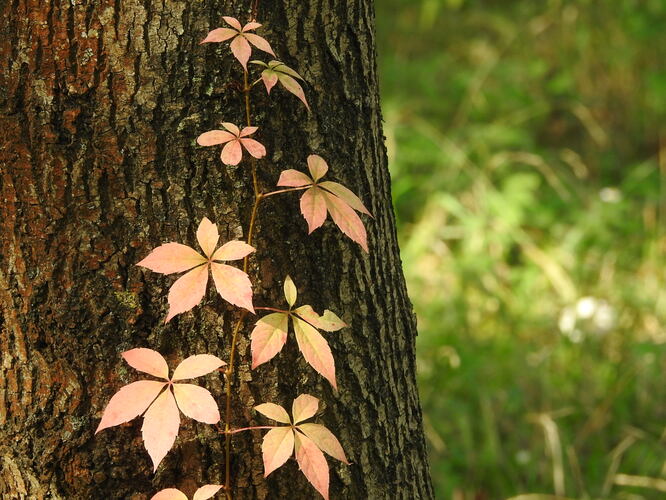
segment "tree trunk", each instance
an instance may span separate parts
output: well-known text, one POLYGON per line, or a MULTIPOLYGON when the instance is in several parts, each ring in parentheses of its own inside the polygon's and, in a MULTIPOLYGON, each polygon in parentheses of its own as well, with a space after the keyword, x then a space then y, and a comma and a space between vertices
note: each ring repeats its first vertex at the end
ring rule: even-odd
MULTIPOLYGON (((147 499, 163 487, 179 487, 190 496, 198 485, 224 481, 224 438, 212 427, 184 418, 178 440, 154 475, 140 437, 141 418, 93 436, 104 406, 120 387, 141 377, 124 363, 119 353, 133 347, 149 347, 165 354, 171 366, 190 354, 211 353, 228 360, 230 329, 240 313, 209 290, 203 304, 164 325, 167 292, 174 279, 143 270, 135 264, 157 245, 171 240, 196 246, 194 231, 204 215, 218 224, 222 240, 245 237, 254 196, 249 168, 222 166, 218 148, 198 148, 194 138, 224 121, 243 123, 243 105, 235 83, 242 76, 226 44, 198 45, 209 30, 222 25, 222 14, 248 20, 251 2, 207 1, 100 0, 95 2, 12 0, 0 7, 0 188, 2 204, 0 215, 0 498, 74 499, 103 498, 147 499)), ((358 193, 376 217, 365 219, 370 245, 369 256, 329 222, 309 236, 298 206, 298 192, 270 197, 261 204, 250 271, 257 305, 283 307, 281 284, 288 273, 298 286, 300 303, 336 312, 351 326, 328 336, 337 363, 338 392, 302 360, 291 332, 286 348, 271 362, 250 371, 249 335, 255 319, 247 317, 239 342, 239 366, 234 378, 233 427, 270 423, 250 408, 268 400, 288 407, 300 392, 319 397, 324 407, 317 418, 339 437, 352 464, 348 466, 330 459, 332 499, 432 499, 415 374, 415 323, 401 270, 382 132, 375 59, 373 5, 367 0, 263 0, 257 14, 264 27, 257 32, 270 40, 279 58, 303 75, 311 114, 295 98, 276 87, 269 98, 259 85, 252 92, 252 113, 269 156, 257 163, 262 190, 273 190, 281 169, 304 169, 307 154, 318 153, 332 166, 328 176, 358 193)), ((261 453, 262 430, 235 435, 232 453, 233 498, 316 498, 293 460, 264 480, 261 453)), ((213 375, 200 379, 223 406, 223 377, 213 375)))

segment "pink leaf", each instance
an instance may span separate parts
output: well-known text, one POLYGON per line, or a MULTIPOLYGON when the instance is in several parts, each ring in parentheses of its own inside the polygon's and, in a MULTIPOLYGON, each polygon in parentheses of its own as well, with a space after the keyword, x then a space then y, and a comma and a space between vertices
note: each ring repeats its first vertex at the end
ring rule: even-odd
POLYGON ((239 164, 242 158, 242 151, 240 141, 236 139, 227 143, 222 150, 220 158, 224 164, 234 166, 239 164))
POLYGON ((159 378, 168 379, 168 366, 163 356, 156 351, 146 348, 135 348, 122 353, 123 357, 128 364, 137 370, 144 372, 159 378))
POLYGON ((361 220, 353 209, 341 199, 334 195, 324 196, 326 206, 334 222, 342 231, 345 234, 360 245, 368 253, 367 236, 365 228, 361 220))
POLYGON ((304 305, 294 310, 300 317, 315 327, 330 332, 337 331, 347 326, 339 317, 327 309, 322 316, 315 312, 310 305, 304 305))
POLYGON ((319 404, 319 399, 307 394, 302 394, 293 401, 292 408, 292 414, 294 421, 294 425, 310 418, 315 415, 319 404))
POLYGON ((214 282, 217 290, 224 299, 234 305, 244 308, 253 313, 254 311, 252 300, 252 292, 251 283, 247 274, 240 270, 224 264, 212 263, 211 266, 214 282))
POLYGON ((110 400, 105 409, 101 420, 95 432, 97 433, 104 429, 127 422, 142 414, 155 399, 166 384, 163 382, 143 380, 129 384, 121 388, 110 400))
POLYGON ((144 267, 156 272, 167 274, 182 272, 192 268, 206 261, 200 254, 190 247, 179 243, 168 243, 155 248, 147 257, 140 261, 137 265, 144 267))
POLYGON ((240 136, 240 132, 239 128, 235 124, 228 122, 223 122, 222 125, 225 128, 237 138, 240 136))
POLYGON ((305 191, 300 201, 300 208, 302 213, 308 224, 309 235, 323 224, 326 218, 326 200, 321 189, 314 186, 305 191))
POLYGON ((272 89, 278 81, 278 75, 273 71, 269 69, 265 69, 267 70, 262 71, 261 76, 263 82, 269 95, 272 89))
POLYGON ((190 271, 178 279, 170 289, 168 296, 168 300, 170 307, 165 323, 171 319, 176 315, 188 311, 198 304, 205 295, 208 278, 208 265, 202 265, 190 271))
POLYGON ((284 87, 288 91, 297 97, 301 100, 308 110, 311 110, 305 96, 304 92, 300 84, 292 77, 286 74, 281 73, 278 77, 280 82, 284 87))
POLYGON ((228 16, 223 16, 223 20, 239 32, 242 31, 242 27, 239 21, 235 18, 228 16))
POLYGON ((321 334, 313 327, 308 323, 298 318, 293 318, 294 329, 299 348, 302 352, 305 359, 313 368, 327 379, 336 390, 335 367, 333 355, 328 344, 321 334))
POLYGON ((288 316, 283 313, 272 313, 260 319, 257 323, 251 334, 252 369, 272 359, 283 347, 287 341, 288 316))
POLYGON ((217 250, 212 256, 212 260, 226 261, 237 260, 241 259, 255 251, 255 248, 239 240, 233 240, 226 243, 217 250))
POLYGON ((201 146, 211 146, 225 143, 235 139, 236 137, 229 132, 220 130, 213 130, 204 133, 200 135, 197 139, 197 143, 201 146))
POLYGON ((218 28, 209 32, 205 38, 199 44, 217 42, 223 42, 232 38, 238 35, 237 31, 227 28, 218 28))
POLYGON ((308 480, 323 497, 328 500, 329 480, 329 471, 327 462, 323 454, 312 440, 300 433, 296 433, 295 438, 296 458, 301 470, 308 480))
POLYGON ((253 139, 241 138, 240 142, 250 154, 254 157, 258 159, 265 157, 267 153, 265 147, 259 142, 253 139))
POLYGON ((246 137, 253 134, 254 133, 258 130, 258 127, 254 126, 247 126, 249 127, 244 127, 240 132, 239 137, 246 137))
POLYGON ((304 433, 309 438, 323 451, 333 457, 347 464, 350 462, 348 462, 343 449, 337 438, 325 427, 322 425, 311 423, 306 423, 298 426, 298 429, 304 433))
POLYGON ((194 378, 202 376, 212 372, 227 364, 217 357, 209 354, 202 354, 200 355, 194 355, 189 357, 184 360, 177 366, 171 379, 174 381, 194 378))
POLYGON ((173 384, 173 389, 176 401, 180 410, 187 416, 202 423, 214 424, 220 421, 220 414, 216 403, 209 391, 199 386, 191 384, 173 384))
POLYGON ((204 217, 200 223, 197 232, 197 240, 207 258, 211 256, 215 249, 219 240, 219 233, 216 225, 211 222, 208 218, 204 217))
POLYGON ((174 443, 179 430, 180 420, 178 408, 170 390, 166 390, 160 395, 145 413, 142 429, 142 434, 145 446, 152 460, 155 471, 174 443))
POLYGON ((179 490, 174 488, 167 488, 169 489, 164 489, 154 495, 150 500, 188 500, 186 495, 179 490))
POLYGON ((373 216, 354 193, 344 186, 338 183, 329 181, 323 181, 319 186, 336 195, 354 209, 362 213, 373 216))
POLYGON ((248 35, 237 35, 232 41, 230 45, 231 50, 234 55, 241 64, 246 71, 247 69, 247 63, 251 55, 252 50, 250 45, 247 39, 245 37, 248 35))
POLYGON ((295 303, 297 299, 297 289, 293 281, 290 276, 287 276, 284 282, 283 286, 285 298, 289 306, 292 307, 295 303))
POLYGON ((321 156, 312 154, 308 156, 307 161, 308 167, 311 174, 315 182, 325 175, 329 168, 325 160, 321 156))
POLYGON ((199 488, 195 493, 192 500, 207 500, 216 494, 219 490, 224 487, 221 485, 206 485, 199 488))
POLYGON ((278 181, 277 186, 297 187, 301 187, 313 184, 313 180, 303 173, 299 171, 293 169, 289 169, 282 172, 278 181))
POLYGON ((250 21, 252 22, 248 22, 244 27, 243 25, 242 31, 245 32, 252 30, 256 30, 258 28, 262 26, 263 25, 259 23, 254 21, 250 21))
POLYGON ((263 477, 267 477, 273 471, 285 463, 292 454, 294 447, 294 433, 290 427, 279 427, 270 430, 263 438, 262 447, 262 452, 265 472, 263 477))
POLYGON ((283 407, 273 403, 262 403, 264 404, 256 405, 254 409, 269 418, 285 424, 291 424, 291 421, 286 411, 283 407))
POLYGON ((275 56, 275 55, 268 41, 262 37, 258 35, 250 33, 243 33, 243 36, 247 38, 250 43, 259 49, 272 55, 275 56))

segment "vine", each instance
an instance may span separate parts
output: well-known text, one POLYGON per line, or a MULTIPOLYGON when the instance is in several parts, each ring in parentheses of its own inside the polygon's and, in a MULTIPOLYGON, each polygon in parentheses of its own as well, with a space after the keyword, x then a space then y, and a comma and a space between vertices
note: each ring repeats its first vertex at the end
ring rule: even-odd
MULTIPOLYGON (((330 168, 322 157, 312 154, 307 159, 308 174, 292 169, 283 170, 276 184, 281 189, 265 192, 259 187, 256 162, 266 157, 266 147, 251 137, 259 128, 252 125, 251 90, 262 81, 268 95, 277 84, 294 95, 309 109, 299 74, 278 60, 250 60, 254 48, 276 57, 269 42, 253 32, 262 25, 254 20, 259 0, 253 0, 251 21, 243 25, 233 17, 222 17, 228 26, 211 30, 201 43, 229 42, 230 50, 242 67, 242 101, 246 122, 243 128, 229 122, 222 122, 221 128, 202 133, 196 140, 200 146, 222 146, 220 157, 223 164, 235 166, 245 161, 250 164, 254 199, 245 241, 233 240, 220 245, 217 226, 204 216, 195 234, 202 253, 187 245, 171 242, 159 246, 137 264, 154 272, 166 274, 185 273, 174 282, 168 293, 169 310, 165 322, 194 308, 205 296, 210 274, 217 292, 223 299, 241 310, 230 337, 228 364, 212 354, 201 354, 188 357, 179 364, 170 377, 167 362, 161 354, 148 348, 135 348, 121 354, 129 365, 160 380, 139 380, 123 387, 110 399, 95 433, 143 415, 142 437, 155 471, 174 444, 180 427, 180 413, 200 422, 216 425, 222 420, 217 402, 207 390, 197 385, 181 382, 219 371, 225 376, 224 426, 225 454, 225 475, 223 484, 204 485, 195 492, 192 500, 205 500, 224 490, 227 499, 231 500, 231 438, 243 431, 267 429, 262 445, 265 478, 294 455, 305 477, 324 498, 328 499, 329 471, 324 452, 348 465, 347 458, 337 438, 324 425, 308 422, 317 412, 319 399, 303 393, 293 401, 291 415, 281 406, 273 403, 262 403, 253 408, 260 414, 283 425, 267 425, 232 429, 231 414, 237 345, 247 314, 260 310, 272 311, 257 320, 250 334, 253 370, 275 357, 287 342, 290 322, 300 351, 309 365, 337 389, 334 355, 320 331, 335 332, 347 326, 336 314, 328 310, 320 315, 309 305, 294 307, 298 298, 297 287, 288 275, 284 281, 284 295, 288 308, 254 307, 252 285, 249 275, 249 255, 256 250, 252 245, 261 201, 268 197, 302 190, 300 209, 310 233, 322 226, 329 214, 341 231, 368 251, 365 227, 356 212, 371 215, 358 197, 340 183, 321 180, 330 168), (257 79, 251 81, 248 63, 262 71, 257 79), (242 269, 223 263, 243 259, 242 269)), ((174 487, 155 493, 151 500, 187 500, 186 496, 174 487)))

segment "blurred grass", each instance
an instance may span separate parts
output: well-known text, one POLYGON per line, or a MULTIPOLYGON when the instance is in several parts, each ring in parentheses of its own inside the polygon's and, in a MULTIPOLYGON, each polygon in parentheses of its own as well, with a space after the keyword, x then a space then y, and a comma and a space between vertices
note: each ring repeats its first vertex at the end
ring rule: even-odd
POLYGON ((385 126, 405 271, 419 321, 419 380, 437 498, 470 499, 611 498, 636 500, 666 498, 666 102, 666 0, 500 1, 496 0, 376 0, 378 40, 385 126))

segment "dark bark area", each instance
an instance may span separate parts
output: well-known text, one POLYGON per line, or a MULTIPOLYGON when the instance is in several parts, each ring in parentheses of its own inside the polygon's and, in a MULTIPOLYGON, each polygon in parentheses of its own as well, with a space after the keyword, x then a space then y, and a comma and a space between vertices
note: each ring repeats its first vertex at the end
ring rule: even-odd
MULTIPOLYGON (((197 485, 224 481, 223 438, 210 427, 184 418, 177 443, 154 475, 140 437, 141 418, 93 436, 104 406, 119 387, 140 377, 120 359, 122 350, 147 346, 165 354, 171 366, 188 355, 209 352, 228 360, 230 330, 239 313, 210 291, 202 305, 164 325, 167 291, 175 278, 145 271, 134 265, 159 243, 177 241, 194 245, 196 225, 205 215, 218 224, 222 239, 244 238, 253 199, 249 168, 222 166, 218 148, 198 148, 194 138, 225 120, 243 124, 242 99, 231 83, 241 76, 226 44, 198 45, 209 29, 220 26, 222 14, 248 19, 250 2, 208 1, 101 0, 94 2, 15 0, 0 6, 0 225, 0 498, 148 498, 162 487, 179 487, 190 496, 197 485)), ((367 255, 329 222, 310 236, 298 209, 298 193, 274 196, 261 203, 251 270, 257 306, 282 305, 281 282, 290 273, 299 289, 299 301, 336 312, 351 326, 327 337, 337 360, 338 393, 302 360, 292 335, 284 351, 269 363, 250 372, 249 333, 254 320, 250 315, 240 338, 233 426, 267 424, 251 407, 267 400, 288 406, 300 392, 320 397, 324 407, 317 418, 339 437, 353 465, 347 466, 330 459, 332 499, 432 498, 415 376, 415 323, 401 270, 381 125, 374 47, 372 2, 365 0, 270 0, 259 2, 260 33, 270 40, 279 58, 302 73, 313 112, 308 114, 296 98, 276 87, 269 98, 258 85, 252 93, 253 117, 269 155, 257 164, 262 189, 273 189, 282 168, 304 169, 307 154, 320 153, 331 164, 330 179, 340 181, 359 194, 376 218, 366 220, 371 254, 367 255)), ((265 480, 261 458, 261 431, 235 436, 233 443, 234 498, 314 498, 315 494, 292 460, 265 480)), ((222 378, 212 375, 200 380, 223 403, 222 378)))

